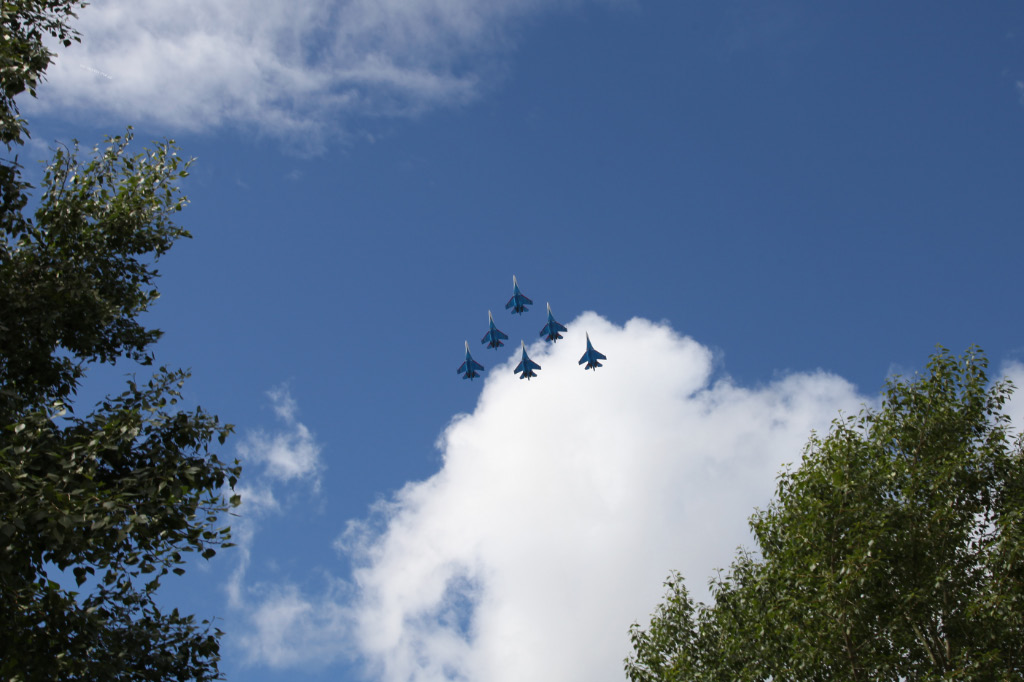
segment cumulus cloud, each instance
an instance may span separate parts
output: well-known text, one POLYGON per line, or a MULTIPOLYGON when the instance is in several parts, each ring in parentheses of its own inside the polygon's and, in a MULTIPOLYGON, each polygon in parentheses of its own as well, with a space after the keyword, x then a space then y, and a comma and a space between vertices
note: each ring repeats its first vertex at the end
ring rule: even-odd
POLYGON ((268 392, 274 412, 285 428, 274 431, 260 430, 249 432, 237 449, 245 468, 246 487, 239 489, 242 501, 238 520, 233 524, 234 538, 238 546, 238 563, 228 579, 226 587, 228 603, 243 626, 231 640, 245 652, 248 663, 284 667, 306 664, 310 661, 331 661, 347 651, 344 646, 346 626, 350 619, 345 608, 347 583, 326 575, 324 593, 311 598, 303 594, 299 587, 287 581, 278 583, 253 580, 248 573, 258 541, 261 521, 293 512, 306 513, 310 494, 320 490, 323 465, 320 458, 321 447, 308 427, 298 420, 298 405, 286 388, 281 387, 268 392))
MULTIPOLYGON (((444 465, 428 480, 407 484, 393 499, 380 503, 367 520, 351 522, 337 544, 356 564, 345 599, 333 604, 345 614, 344 651, 354 650, 368 664, 372 680, 422 682, 458 679, 518 682, 525 679, 621 680, 630 622, 645 619, 661 597, 663 580, 671 569, 681 569, 698 595, 715 568, 728 566, 737 546, 748 542, 746 520, 754 506, 768 503, 780 465, 797 460, 812 429, 826 429, 839 410, 857 411, 865 401, 846 380, 821 372, 792 375, 749 389, 713 375, 714 356, 706 347, 664 325, 634 318, 622 328, 590 312, 571 322, 564 341, 530 347, 530 356, 543 366, 536 379, 522 382, 511 373, 518 356, 490 368, 474 413, 455 417, 438 442, 444 465), (584 331, 609 359, 594 373, 576 364, 585 347, 584 331)), ((324 609, 324 600, 303 599, 324 609)))
POLYGON ((269 433, 261 430, 249 433, 237 449, 243 461, 250 464, 263 465, 256 479, 264 483, 303 480, 311 482, 315 489, 319 487, 321 462, 319 458, 320 448, 309 429, 296 419, 297 405, 286 390, 279 388, 267 393, 273 403, 275 414, 288 426, 288 430, 269 433))
MULTIPOLYGON (((768 504, 781 466, 798 461, 811 430, 826 432, 833 418, 879 404, 876 397, 863 397, 844 379, 821 371, 791 374, 764 385, 743 388, 717 371, 711 350, 666 325, 636 318, 619 327, 590 312, 569 323, 566 338, 553 345, 538 342, 528 352, 542 367, 537 378, 522 382, 512 372, 518 352, 479 357, 489 367, 475 411, 454 417, 436 444, 444 458, 438 473, 423 481, 409 483, 390 499, 379 502, 366 519, 350 520, 335 545, 356 567, 347 579, 324 575, 324 591, 301 590, 295 582, 256 586, 246 591, 247 632, 234 634, 251 661, 278 667, 322 665, 341 659, 365 663, 370 679, 393 682, 561 680, 567 682, 620 682, 630 622, 645 622, 662 595, 662 582, 672 568, 683 572, 694 595, 707 601, 706 583, 716 568, 727 568, 739 545, 751 546, 746 522, 754 507, 768 504), (585 347, 585 331, 608 359, 597 372, 584 371, 577 363, 585 347)), ((1024 387, 1024 365, 1011 361, 1000 372, 1024 387)), ((295 403, 278 395, 275 405, 283 418, 295 419, 295 403)), ((1024 413, 1022 392, 1007 406, 1019 427, 1024 413)))
POLYGON ((1015 434, 1024 434, 1024 363, 1017 361, 1008 361, 1002 366, 1000 375, 1010 380, 1014 386, 1014 391, 1010 399, 1004 407, 1004 411, 1010 418, 1015 430, 1015 434))
POLYGON ((318 662, 331 661, 345 654, 353 654, 344 646, 349 618, 344 605, 346 585, 332 580, 325 594, 318 597, 315 602, 302 594, 296 586, 288 584, 264 589, 260 599, 247 612, 248 630, 239 636, 239 643, 250 655, 250 661, 276 667, 300 666, 313 661, 318 662))
POLYGON ((283 514, 288 508, 279 498, 279 494, 288 492, 298 486, 318 492, 322 465, 319 456, 321 448, 308 428, 297 420, 297 406, 287 389, 281 387, 268 392, 275 414, 285 424, 285 430, 268 433, 263 430, 249 432, 236 449, 245 469, 245 483, 235 488, 241 499, 241 505, 236 511, 238 518, 232 525, 239 561, 228 582, 227 589, 230 606, 241 609, 249 609, 249 589, 244 584, 260 519, 272 514, 283 514))
POLYGON ((401 116, 471 100, 488 78, 493 58, 508 48, 507 27, 511 20, 574 0, 311 0, 298 3, 276 0, 108 0, 79 10, 82 43, 58 51, 61 55, 48 74, 45 96, 29 106, 98 111, 135 121, 141 119, 188 130, 201 130, 226 124, 247 124, 272 134, 315 139, 348 115, 401 116))
MULTIPOLYGON (((556 344, 535 344, 529 354, 543 366, 537 378, 528 382, 515 378, 516 352, 490 367, 474 412, 456 416, 438 439, 444 462, 435 476, 408 484, 391 499, 379 502, 366 519, 351 520, 335 545, 356 566, 348 580, 326 575, 323 593, 305 592, 292 582, 251 587, 245 608, 249 631, 236 636, 251 661, 281 667, 357 659, 366 664, 371 678, 381 682, 550 679, 590 681, 622 680, 621 661, 629 652, 628 625, 645 619, 661 598, 663 580, 671 569, 681 569, 697 597, 707 599, 706 582, 718 567, 727 567, 739 545, 750 545, 746 518, 771 498, 777 473, 786 462, 797 462, 811 430, 825 431, 840 412, 853 413, 878 399, 861 397, 847 381, 823 372, 790 374, 764 386, 744 387, 714 373, 715 359, 707 348, 665 325, 635 318, 620 328, 591 312, 571 322, 566 338, 556 344), (577 363, 585 345, 585 330, 608 359, 598 372, 584 372, 577 363)), ((295 420, 295 404, 284 394, 274 398, 277 411, 285 420, 295 420)), ((1024 386, 1024 364, 1008 363, 1001 373, 1024 386)), ((1019 397, 1007 409, 1021 422, 1019 397)))

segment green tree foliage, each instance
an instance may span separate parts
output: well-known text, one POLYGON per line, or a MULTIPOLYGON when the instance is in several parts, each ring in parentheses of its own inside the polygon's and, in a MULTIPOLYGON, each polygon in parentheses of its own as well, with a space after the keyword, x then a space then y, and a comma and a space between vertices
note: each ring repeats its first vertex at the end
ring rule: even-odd
POLYGON ((927 373, 912 380, 890 380, 880 409, 835 421, 827 438, 811 437, 799 468, 782 473, 773 503, 750 518, 758 553, 741 552, 728 573, 712 581, 713 606, 694 603, 677 574, 668 579, 666 599, 654 613, 649 628, 631 627, 634 652, 624 667, 631 682, 710 680, 1003 680, 1024 678, 1024 440, 1011 437, 1008 418, 1002 409, 1013 388, 1007 381, 988 386, 986 358, 975 348, 958 358, 942 349, 930 359, 927 373))
MULTIPOLYGON (((222 444, 232 428, 203 410, 176 407, 187 373, 160 367, 143 380, 130 380, 121 395, 108 396, 82 417, 73 411, 75 396, 90 366, 124 360, 149 373, 159 330, 146 328, 138 319, 157 298, 155 264, 177 239, 190 236, 172 220, 186 203, 177 186, 189 167, 170 142, 132 155, 130 131, 85 154, 75 146, 58 148, 44 175, 34 215, 28 215, 29 190, 16 160, 0 159, 0 439, 0 680, 208 680, 218 678, 219 632, 210 622, 157 606, 157 590, 167 573, 182 574, 190 552, 209 558, 230 539, 220 520, 238 498, 224 499, 222 487, 235 485, 240 467, 222 462, 209 448, 216 439, 222 444)), ((0 58, 0 139, 11 153, 29 134, 13 100, 22 92, 32 95, 52 57, 43 40, 55 39, 67 45, 78 38, 68 24, 78 3, 52 0, 3 1, 0 58)))
POLYGON ((14 97, 26 91, 34 98, 36 89, 53 57, 43 42, 47 35, 67 47, 80 38, 70 26, 69 20, 75 18, 74 8, 84 7, 86 3, 64 0, 1 0, 0 5, 0 18, 3 32, 0 36, 0 141, 9 147, 13 143, 22 143, 27 132, 25 121, 20 118, 14 97))

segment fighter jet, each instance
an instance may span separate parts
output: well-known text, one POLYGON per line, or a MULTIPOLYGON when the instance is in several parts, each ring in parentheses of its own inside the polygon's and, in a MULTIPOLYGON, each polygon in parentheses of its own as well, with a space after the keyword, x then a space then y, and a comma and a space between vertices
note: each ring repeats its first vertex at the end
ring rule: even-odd
POLYGON ((491 311, 488 311, 490 328, 486 335, 482 338, 481 343, 486 343, 488 347, 496 349, 503 346, 502 340, 510 338, 508 336, 496 328, 491 311))
POLYGON ((554 320, 550 305, 548 302, 547 306, 548 322, 541 331, 539 335, 549 341, 554 342, 559 339, 563 338, 559 332, 563 332, 567 331, 566 327, 554 320))
POLYGON ((578 364, 587 363, 584 369, 594 369, 596 372, 596 368, 603 366, 598 360, 605 360, 606 356, 594 349, 589 338, 589 333, 586 337, 587 343, 587 349, 583 356, 580 360, 578 364))
POLYGON ((522 341, 522 359, 513 372, 517 374, 522 373, 519 379, 529 379, 536 376, 536 372, 533 370, 540 370, 541 366, 530 359, 527 354, 524 341, 522 341))
POLYGON ((506 310, 511 308, 513 313, 522 314, 528 310, 527 306, 533 304, 532 300, 523 295, 520 290, 515 276, 513 276, 513 280, 514 290, 513 295, 505 306, 506 310))
POLYGON ((472 379, 479 376, 479 372, 484 371, 485 367, 476 362, 471 356, 468 344, 468 341, 465 342, 466 354, 466 360, 457 368, 457 373, 464 374, 463 379, 472 379))

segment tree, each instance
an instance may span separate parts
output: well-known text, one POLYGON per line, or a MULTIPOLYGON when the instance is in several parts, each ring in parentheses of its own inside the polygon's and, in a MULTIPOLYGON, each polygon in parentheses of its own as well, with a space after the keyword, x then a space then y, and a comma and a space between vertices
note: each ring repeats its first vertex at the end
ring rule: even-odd
MULTIPOLYGON (((130 379, 121 395, 108 396, 82 417, 74 413, 74 399, 91 365, 126 361, 149 373, 159 330, 146 328, 138 319, 156 299, 156 263, 178 239, 191 236, 172 220, 186 203, 177 186, 188 170, 171 141, 131 155, 131 130, 84 155, 76 144, 58 149, 46 170, 34 217, 27 214, 30 189, 16 160, 0 159, 0 448, 0 680, 208 680, 218 678, 219 631, 209 622, 157 606, 157 592, 164 575, 181 572, 190 552, 209 558, 230 542, 222 517, 238 500, 222 496, 224 485, 235 486, 240 466, 223 462, 209 449, 215 438, 222 444, 232 428, 200 408, 186 410, 176 407, 187 372, 160 367, 143 380, 130 379)), ((14 99, 26 90, 31 96, 53 56, 43 43, 47 35, 67 45, 78 39, 69 24, 79 3, 62 0, 3 0, 0 48, 0 138, 9 152, 23 144, 28 132, 14 99)))
POLYGON ((974 347, 958 358, 941 349, 931 358, 926 375, 889 381, 879 410, 836 420, 826 438, 811 436, 799 468, 782 472, 774 499, 766 510, 755 512, 750 522, 758 552, 741 552, 727 574, 712 580, 712 606, 694 603, 677 574, 668 579, 666 599, 654 613, 648 629, 630 628, 634 651, 624 666, 631 682, 691 680, 1004 680, 1024 677, 1024 440, 1011 438, 1009 420, 1002 409, 1013 388, 1007 380, 988 386, 986 358, 974 347))

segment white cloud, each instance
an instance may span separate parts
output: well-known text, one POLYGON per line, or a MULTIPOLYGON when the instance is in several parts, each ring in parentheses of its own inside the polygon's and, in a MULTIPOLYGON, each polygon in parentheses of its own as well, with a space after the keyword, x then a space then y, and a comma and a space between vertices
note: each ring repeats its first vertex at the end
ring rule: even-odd
POLYGON ((715 567, 727 567, 738 545, 747 543, 746 517, 769 500, 780 465, 798 459, 812 428, 826 429, 839 410, 856 411, 864 401, 845 380, 825 373, 795 374, 752 390, 712 376, 713 354, 706 348, 664 326, 635 318, 622 328, 588 312, 570 324, 566 338, 554 345, 534 345, 529 354, 544 367, 530 383, 513 377, 514 358, 490 369, 474 414, 458 416, 442 435, 443 468, 426 481, 409 484, 364 522, 351 524, 340 543, 354 560, 351 642, 370 665, 374 680, 421 682, 456 679, 518 682, 526 679, 621 680, 630 622, 645 619, 661 597, 662 581, 671 569, 681 569, 699 595, 715 567), (586 372, 576 363, 585 347, 584 330, 608 359, 597 372, 586 372))
MULTIPOLYGON (((672 568, 681 570, 697 598, 707 599, 706 582, 718 567, 728 567, 738 545, 750 546, 746 522, 754 507, 768 503, 782 464, 798 461, 812 428, 825 432, 833 419, 879 401, 860 396, 846 380, 823 372, 793 374, 751 389, 713 375, 714 358, 707 348, 664 325, 635 318, 621 328, 590 312, 571 322, 565 339, 553 345, 537 343, 529 353, 543 368, 529 383, 512 375, 518 352, 486 353, 477 358, 489 367, 474 413, 455 416, 438 441, 444 463, 433 477, 407 485, 391 499, 377 504, 367 519, 350 521, 336 545, 356 566, 349 582, 327 577, 324 591, 302 590, 292 581, 246 588, 248 632, 234 634, 253 662, 279 667, 322 665, 355 658, 367 664, 371 679, 387 682, 437 682, 451 680, 601 682, 622 681, 622 659, 629 653, 628 628, 632 621, 645 622, 662 595, 662 582, 672 568), (597 372, 584 371, 577 362, 585 347, 584 331, 609 359, 597 372)), ((1008 363, 1002 373, 1024 387, 1024 364, 1008 363)), ((1024 392, 1007 407, 1019 426, 1024 415, 1024 392)))
POLYGON ((180 129, 200 130, 227 124, 246 124, 276 135, 317 139, 328 129, 339 127, 339 118, 355 115, 384 116, 409 115, 436 107, 462 103, 474 97, 488 78, 495 57, 510 47, 506 31, 511 20, 552 7, 573 4, 573 0, 306 0, 298 3, 281 0, 107 0, 78 11, 82 43, 61 51, 38 103, 25 102, 26 106, 103 112, 132 122, 142 119, 180 129))
POLYGON ((244 463, 264 465, 256 480, 286 482, 294 480, 309 480, 315 489, 319 488, 321 463, 319 456, 321 449, 308 428, 296 419, 297 405, 285 388, 278 388, 267 393, 274 405, 275 414, 288 425, 289 430, 269 434, 264 431, 251 431, 237 449, 244 463))
POLYGON ((289 425, 294 425, 298 409, 296 401, 292 398, 289 391, 284 387, 280 387, 270 390, 267 394, 273 404, 275 414, 289 425))
POLYGON ((303 596, 294 585, 262 590, 262 600, 249 611, 248 618, 251 626, 248 632, 240 636, 240 645, 253 654, 253 661, 267 664, 274 667, 301 666, 312 661, 330 660, 339 657, 348 622, 348 615, 342 606, 344 585, 336 583, 328 588, 327 594, 313 602, 303 596))
POLYGON ((1010 399, 1004 407, 1004 411, 1010 418, 1016 435, 1024 433, 1024 363, 1017 361, 1008 361, 1002 367, 1000 376, 1009 379, 1014 384, 1014 391, 1010 399))
MULTIPOLYGON (((241 497, 241 505, 236 511, 238 518, 232 525, 233 539, 237 546, 238 564, 230 576, 226 589, 229 603, 233 608, 251 610, 249 593, 253 589, 245 585, 246 572, 249 566, 260 519, 268 515, 285 513, 287 507, 274 491, 286 491, 300 484, 315 492, 319 491, 322 466, 319 456, 321 448, 308 428, 296 419, 298 408, 286 388, 281 387, 267 392, 272 403, 276 416, 284 422, 288 430, 269 434, 262 430, 250 432, 236 448, 244 468, 246 482, 234 490, 241 497)), ((266 630, 257 617, 258 642, 266 639, 266 630)), ((288 611, 279 607, 271 610, 275 617, 288 611)), ((257 611, 256 617, 265 616, 257 611)))
POLYGON ((255 517, 270 512, 277 512, 281 510, 281 506, 272 489, 265 481, 256 480, 255 485, 242 484, 236 487, 234 491, 240 498, 244 507, 244 511, 247 516, 255 517))

